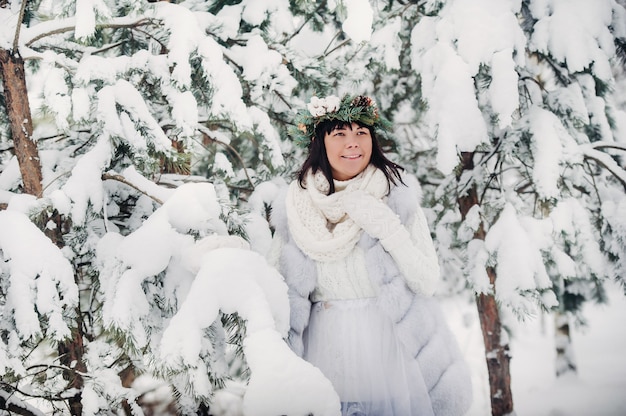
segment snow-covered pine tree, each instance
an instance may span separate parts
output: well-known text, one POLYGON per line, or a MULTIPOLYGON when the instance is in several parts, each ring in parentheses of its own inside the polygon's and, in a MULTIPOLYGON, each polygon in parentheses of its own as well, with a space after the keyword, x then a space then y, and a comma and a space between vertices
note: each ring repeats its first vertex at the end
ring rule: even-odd
MULTIPOLYGON (((316 84, 317 67, 299 62, 297 55, 281 46, 294 34, 288 5, 264 5, 250 0, 233 4, 193 1, 180 5, 167 3, 65 1, 28 3, 3 1, 0 14, 9 27, 2 34, 16 35, 15 40, 2 38, 2 50, 23 58, 34 127, 33 139, 41 156, 42 196, 27 198, 10 137, 3 135, 2 165, 0 169, 2 238, 0 251, 3 261, 0 276, 2 320, 0 350, 2 402, 27 414, 37 414, 37 410, 76 414, 103 414, 115 409, 140 414, 148 396, 163 395, 166 402, 175 397, 173 411, 186 413, 206 410, 212 392, 229 374, 226 353, 228 335, 240 341, 254 332, 244 328, 245 300, 192 329, 188 335, 200 336, 196 358, 188 360, 163 360, 161 340, 187 297, 202 255, 197 250, 242 245, 241 240, 227 238, 228 234, 244 236, 243 219, 237 205, 260 182, 284 168, 277 126, 288 122, 296 76, 316 84), (29 247, 17 244, 14 236, 23 234, 40 261, 29 263, 29 247), (62 249, 53 245, 41 230, 49 230, 62 249), (56 221, 40 221, 48 211, 54 213, 56 221), (28 13, 19 13, 28 4, 28 13)), ((294 394, 271 379, 272 369, 262 362, 251 385, 269 390, 270 403, 281 405, 271 394, 294 394)), ((301 385, 311 392, 309 410, 335 404, 324 382, 323 388, 301 385)), ((271 308, 278 330, 284 330, 280 306, 284 297, 277 296, 271 308)), ((8 122, 20 120, 2 117, 2 131, 9 131, 8 122)), ((288 353, 278 348, 276 358, 289 361, 288 353)), ((271 279, 262 282, 267 297, 271 279)), ((262 340, 247 343, 251 352, 262 340)), ((313 373, 306 383, 314 383, 319 377, 313 373)))
MULTIPOLYGON (((170 377, 182 409, 200 409, 225 371, 220 353, 226 334, 219 318, 188 333, 202 334, 196 359, 174 355, 164 367, 157 345, 145 342, 172 333, 165 321, 174 317, 193 278, 193 261, 181 254, 206 235, 236 233, 245 228, 237 208, 257 182, 294 170, 299 154, 283 134, 293 107, 301 108, 310 95, 359 91, 373 95, 397 126, 397 142, 386 143, 401 163, 420 176, 446 277, 466 276, 451 283, 456 290, 466 284, 494 305, 495 300, 523 315, 531 314, 538 299, 548 309, 553 287, 568 286, 564 293, 589 295, 589 287, 602 287, 604 276, 623 276, 624 258, 623 135, 623 116, 611 91, 613 81, 602 69, 603 58, 612 65, 611 41, 623 52, 623 4, 602 0, 599 13, 578 13, 584 2, 565 8, 561 2, 442 1, 419 3, 400 1, 372 2, 373 32, 370 38, 341 25, 354 13, 342 2, 261 2, 253 0, 216 2, 193 0, 181 4, 130 2, 118 3, 77 1, 29 3, 18 46, 25 63, 34 113, 35 137, 42 159, 44 195, 35 202, 21 193, 18 163, 12 156, 12 143, 3 136, 0 181, 3 231, 11 224, 21 224, 47 260, 53 259, 55 274, 37 278, 57 290, 28 291, 31 301, 17 310, 2 303, 3 315, 20 317, 4 324, 0 353, 4 359, 2 397, 26 409, 20 389, 25 386, 43 397, 60 399, 41 408, 67 403, 65 374, 78 374, 74 368, 47 366, 59 356, 54 346, 65 333, 59 319, 83 332, 84 352, 77 348, 89 377, 77 397, 86 415, 126 404, 136 412, 145 388, 161 392, 161 384, 126 383, 143 372, 170 377), (65 256, 39 238, 42 233, 8 211, 26 212, 33 221, 45 210, 56 208, 72 227, 64 232, 65 256), (567 41, 555 16, 572 11, 600 35, 580 56, 564 57, 567 41), (192 188, 181 184, 208 180, 216 184, 199 192, 216 198, 199 198, 185 209, 203 214, 183 224, 175 220, 175 201, 192 188), (601 271, 600 261, 575 269, 577 256, 608 255, 612 269, 601 271), (63 299, 64 316, 58 309, 34 309, 36 293, 43 299, 63 299), (546 136, 569 152, 559 159, 546 159, 546 136), (517 273, 510 242, 501 235, 511 236, 527 260, 517 273), (599 254, 583 240, 592 233, 599 243, 599 254), (33 324, 31 309, 43 324, 24 327, 25 317, 33 324), (587 62, 580 69, 570 66, 574 57, 587 62), (172 231, 153 239, 145 237, 170 227, 172 231), (601 133, 599 141, 588 140, 595 128, 601 133), (40 366, 45 365, 46 377, 34 377, 40 366), (117 244, 136 256, 113 251, 117 244), (486 272, 499 277, 490 283, 486 272), (170 259, 154 266, 154 259, 170 259), (562 42, 542 44, 548 38, 562 42)), ((10 266, 19 269, 29 262, 11 239, 2 241, 2 290, 11 297, 17 291, 10 266)), ((1 2, 3 21, 17 23, 21 2, 1 2)), ((501 401, 494 412, 506 412, 508 403, 501 401)), ((236 318, 234 335, 244 335, 236 318)), ((7 132, 9 120, 3 116, 1 130, 7 132)), ((2 38, 2 46, 8 51, 12 41, 2 38)), ((496 314, 488 324, 501 325, 496 314)))

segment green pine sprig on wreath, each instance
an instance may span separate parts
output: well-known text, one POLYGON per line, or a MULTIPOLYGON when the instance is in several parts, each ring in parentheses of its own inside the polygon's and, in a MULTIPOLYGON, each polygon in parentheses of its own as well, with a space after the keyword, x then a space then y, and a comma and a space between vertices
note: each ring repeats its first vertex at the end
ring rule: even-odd
POLYGON ((296 145, 303 148, 307 148, 315 136, 315 129, 320 122, 337 120, 348 123, 359 122, 376 130, 390 131, 392 124, 380 114, 375 102, 372 98, 363 95, 351 96, 347 94, 341 99, 332 95, 324 98, 312 97, 306 109, 299 112, 295 118, 295 125, 289 129, 289 133, 296 145))

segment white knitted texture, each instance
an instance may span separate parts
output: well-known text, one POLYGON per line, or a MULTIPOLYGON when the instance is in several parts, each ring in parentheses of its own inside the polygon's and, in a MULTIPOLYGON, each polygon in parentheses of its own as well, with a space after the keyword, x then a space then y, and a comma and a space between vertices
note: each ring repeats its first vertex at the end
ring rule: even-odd
POLYGON ((413 292, 428 295, 434 293, 440 273, 438 260, 423 211, 417 207, 415 216, 405 228, 396 213, 382 200, 387 190, 387 181, 383 172, 370 165, 365 171, 351 180, 342 182, 335 181, 337 192, 327 196, 329 184, 321 172, 307 174, 305 183, 307 189, 302 189, 296 181, 291 184, 286 198, 286 211, 290 232, 297 246, 308 256, 318 263, 318 286, 313 296, 316 300, 349 299, 376 296, 375 291, 369 280, 362 253, 355 248, 363 230, 378 240, 395 261, 407 284, 413 292))
POLYGON ((334 300, 359 299, 373 297, 377 294, 369 278, 365 265, 364 252, 357 246, 350 254, 339 260, 331 262, 317 262, 317 285, 311 297, 312 302, 334 300))
POLYGON ((368 234, 372 237, 377 239, 382 240, 404 228, 397 214, 387 205, 380 199, 378 199, 367 193, 360 190, 357 190, 345 196, 343 200, 344 208, 349 217, 363 229, 368 234))
POLYGON ((363 172, 352 179, 341 184, 342 190, 326 196, 330 186, 320 170, 316 174, 308 173, 305 183, 306 189, 302 189, 296 181, 292 182, 289 188, 286 201, 286 209, 289 227, 292 236, 297 245, 303 252, 314 260, 324 262, 336 261, 348 255, 359 240, 361 232, 361 227, 345 214, 342 198, 356 190, 366 191, 377 199, 381 199, 387 191, 387 181, 383 172, 369 164, 363 172))
POLYGON ((402 224, 399 218, 388 205, 366 193, 358 190, 344 197, 344 206, 348 215, 371 236, 378 239, 387 252, 392 256, 411 290, 424 295, 432 295, 435 291, 440 272, 437 257, 423 212, 419 206, 416 210, 416 216, 411 224, 413 228, 410 233, 402 224))
POLYGON ((418 207, 415 217, 407 229, 402 227, 395 233, 380 242, 395 261, 407 284, 414 293, 430 296, 435 292, 440 275, 440 269, 437 256, 423 211, 418 207))

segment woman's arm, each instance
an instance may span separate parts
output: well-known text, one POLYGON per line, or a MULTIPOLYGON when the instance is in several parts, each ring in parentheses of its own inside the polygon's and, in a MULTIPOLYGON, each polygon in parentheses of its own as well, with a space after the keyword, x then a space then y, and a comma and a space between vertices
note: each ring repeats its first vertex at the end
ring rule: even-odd
POLYGON ((400 228, 393 234, 380 241, 387 252, 392 256, 405 279, 408 286, 413 292, 429 296, 435 292, 440 275, 440 270, 438 259, 423 210, 418 206, 413 217, 406 226, 400 228))
POLYGON ((413 292, 429 296, 433 294, 440 276, 440 271, 436 253, 424 214, 416 199, 404 199, 403 205, 411 204, 411 214, 408 218, 407 223, 403 224, 399 215, 395 212, 384 202, 363 191, 356 190, 345 196, 343 201, 346 212, 362 229, 372 237, 378 239, 385 250, 392 256, 410 288, 413 292))

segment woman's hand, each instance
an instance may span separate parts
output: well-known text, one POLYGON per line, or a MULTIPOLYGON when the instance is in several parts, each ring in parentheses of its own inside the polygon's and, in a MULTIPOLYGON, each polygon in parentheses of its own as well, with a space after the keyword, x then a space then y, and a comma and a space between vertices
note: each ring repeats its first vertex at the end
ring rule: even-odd
POLYGON ((348 216, 368 234, 372 237, 382 241, 395 234, 401 229, 404 228, 397 214, 390 209, 383 201, 362 190, 356 190, 346 194, 343 198, 344 209, 348 216))
POLYGON ((382 201, 363 191, 357 190, 345 195, 343 201, 346 214, 367 233, 373 238, 377 238, 384 249, 392 256, 405 279, 406 283, 413 292, 429 296, 434 293, 440 272, 436 253, 424 218, 423 222, 423 236, 421 233, 419 249, 406 227, 402 224, 398 215, 382 201))

